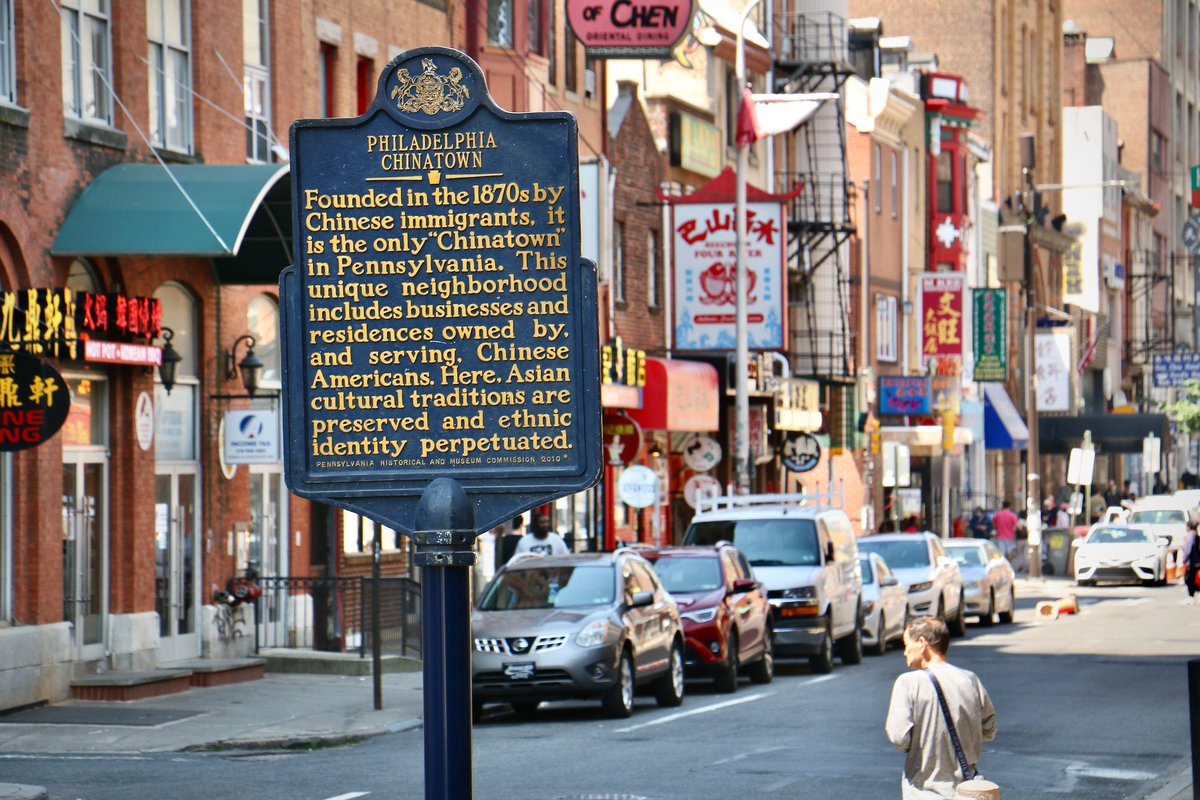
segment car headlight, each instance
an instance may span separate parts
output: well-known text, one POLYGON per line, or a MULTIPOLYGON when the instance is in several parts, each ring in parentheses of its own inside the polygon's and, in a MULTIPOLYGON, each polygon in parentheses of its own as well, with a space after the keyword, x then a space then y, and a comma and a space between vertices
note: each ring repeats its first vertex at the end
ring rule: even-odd
POLYGON ((714 606, 706 609, 702 609, 694 611, 684 612, 680 614, 681 618, 697 623, 706 623, 712 621, 715 617, 718 609, 714 606))
POLYGON ((915 593, 925 591, 931 588, 934 584, 930 581, 911 584, 908 590, 911 593, 915 593))
POLYGON ((1144 564, 1153 564, 1157 563, 1158 559, 1157 554, 1148 554, 1150 555, 1145 555, 1140 558, 1136 559, 1135 563, 1144 564))
POLYGON ((782 597, 788 599, 811 599, 816 597, 816 591, 815 587, 809 586, 795 587, 782 591, 782 597))
POLYGON ((607 619, 601 619, 588 624, 577 635, 575 640, 577 645, 584 647, 595 647, 604 644, 612 628, 607 619))

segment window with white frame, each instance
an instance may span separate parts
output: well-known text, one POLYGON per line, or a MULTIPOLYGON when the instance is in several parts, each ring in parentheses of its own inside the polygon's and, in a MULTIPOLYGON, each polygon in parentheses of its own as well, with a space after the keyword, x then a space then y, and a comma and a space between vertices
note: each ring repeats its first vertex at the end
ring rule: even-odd
POLYGON ((513 26, 513 0, 488 0, 487 42, 489 45, 512 48, 514 43, 513 26))
POLYGON ((108 125, 112 124, 111 50, 109 0, 60 0, 64 110, 67 115, 86 121, 108 125))
POLYGON ((192 144, 190 40, 190 29, 187 0, 146 0, 149 74, 150 138, 153 145, 180 152, 191 152, 192 144))
POLYGON ((271 162, 271 120, 268 24, 268 0, 243 0, 243 49, 244 75, 243 79, 244 111, 247 137, 246 158, 252 162, 271 162))
POLYGON ((0 103, 16 104, 15 33, 13 0, 0 0, 0 103))
POLYGON ((658 255, 659 243, 658 231, 651 230, 648 234, 647 251, 647 304, 649 308, 659 308, 659 279, 658 275, 659 261, 658 255))
POLYGON ((373 551, 376 536, 380 536, 380 548, 382 552, 396 551, 400 549, 400 541, 396 530, 378 524, 369 518, 342 510, 342 526, 343 552, 348 554, 369 553, 373 551))
POLYGON ((881 212, 882 206, 882 160, 881 147, 876 144, 873 149, 873 189, 875 194, 874 201, 874 210, 877 214, 881 212))
POLYGON ((893 296, 879 293, 876 297, 876 357, 878 361, 897 362, 897 299, 893 296))
POLYGON ((615 302, 625 302, 625 258, 624 235, 624 222, 618 222, 615 227, 614 248, 614 263, 612 292, 615 302))
POLYGON ((897 218, 899 202, 898 197, 898 159, 896 151, 891 151, 890 156, 890 165, 891 169, 890 178, 891 200, 891 218, 897 218))

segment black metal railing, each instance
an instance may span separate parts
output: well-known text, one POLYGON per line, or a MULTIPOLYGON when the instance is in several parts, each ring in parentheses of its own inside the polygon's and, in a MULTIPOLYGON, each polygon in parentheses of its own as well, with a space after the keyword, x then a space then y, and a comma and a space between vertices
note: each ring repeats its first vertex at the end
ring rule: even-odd
MULTIPOLYGON (((371 577, 275 576, 255 579, 263 593, 256 602, 257 623, 255 633, 256 652, 268 648, 295 648, 329 652, 357 652, 360 657, 366 657, 372 650, 371 632, 373 628, 372 581, 371 577)), ((419 655, 421 639, 421 585, 408 578, 381 578, 380 582, 379 623, 382 651, 390 654, 419 655)))

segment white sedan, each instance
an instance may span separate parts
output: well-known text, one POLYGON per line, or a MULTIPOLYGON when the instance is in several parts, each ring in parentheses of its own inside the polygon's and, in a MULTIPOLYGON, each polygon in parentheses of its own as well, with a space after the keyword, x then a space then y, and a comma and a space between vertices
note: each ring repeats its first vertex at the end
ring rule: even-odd
POLYGON ((951 557, 958 563, 963 579, 966 615, 978 615, 981 625, 992 625, 996 614, 1002 623, 1012 623, 1015 607, 1014 572, 1010 564, 991 541, 968 538, 943 539, 943 545, 951 557))
POLYGON ((1164 582, 1166 574, 1164 538, 1160 539, 1140 528, 1110 525, 1098 525, 1093 527, 1082 544, 1078 548, 1075 559, 1075 574, 1078 585, 1093 585, 1098 581, 1125 581, 1138 580, 1150 584, 1164 582))
POLYGON ((890 642, 902 640, 908 614, 907 590, 893 574, 882 557, 877 554, 863 552, 859 557, 863 587, 863 616, 862 631, 865 650, 875 655, 884 655, 890 642))

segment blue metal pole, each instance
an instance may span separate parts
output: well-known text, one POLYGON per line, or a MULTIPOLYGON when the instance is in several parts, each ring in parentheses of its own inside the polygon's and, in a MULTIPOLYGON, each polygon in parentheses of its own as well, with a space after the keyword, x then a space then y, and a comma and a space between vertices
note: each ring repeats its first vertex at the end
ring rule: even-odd
POLYGON ((473 792, 469 569, 474 565, 474 510, 463 488, 453 479, 439 478, 426 487, 416 509, 414 531, 415 563, 422 568, 422 647, 424 696, 425 800, 471 800, 473 792))

